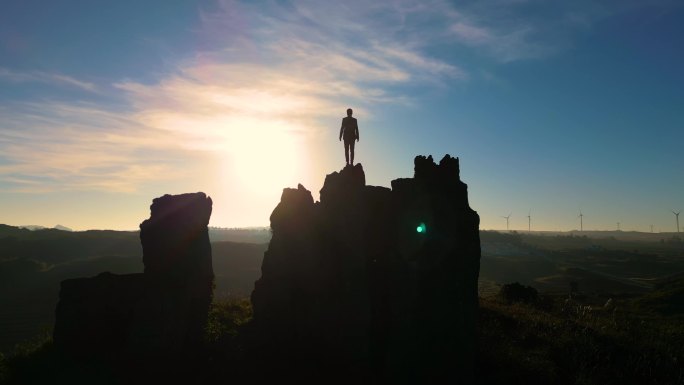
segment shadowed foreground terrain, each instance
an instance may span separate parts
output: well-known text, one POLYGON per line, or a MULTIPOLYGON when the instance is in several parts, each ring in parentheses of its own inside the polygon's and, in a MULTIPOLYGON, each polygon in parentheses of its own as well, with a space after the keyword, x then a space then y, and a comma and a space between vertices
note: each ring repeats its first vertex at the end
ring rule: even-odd
MULTIPOLYGON (((568 301, 567 296, 550 296, 542 295, 538 303, 508 303, 497 296, 481 297, 479 306, 476 384, 682 384, 684 373, 681 363, 684 358, 684 318, 680 309, 679 316, 665 316, 657 311, 658 307, 644 307, 642 302, 648 298, 638 297, 633 300, 613 300, 613 306, 595 305, 590 297, 568 301)), ((249 362, 242 362, 242 331, 251 318, 252 312, 249 299, 215 300, 210 312, 205 345, 206 350, 205 363, 187 383, 251 383, 256 368, 249 362), (236 365, 224 365, 228 360, 236 365)), ((96 365, 85 366, 57 355, 48 334, 22 346, 19 352, 0 363, 0 372, 6 383, 26 384, 63 383, 115 383, 111 373, 96 365)), ((684 292, 684 278, 673 285, 681 299, 684 292)), ((674 287, 653 291, 654 296, 669 296, 674 287)))
MULTIPOLYGON (((480 231, 482 253, 479 284, 480 296, 497 294, 500 284, 517 281, 546 293, 567 294, 571 282, 576 282, 580 290, 601 296, 605 300, 614 297, 641 295, 652 291, 660 280, 677 273, 684 272, 684 244, 672 233, 587 232, 588 237, 581 233, 502 232, 480 231)), ((105 270, 119 275, 143 271, 138 232, 93 231, 71 232, 48 229, 34 232, 0 224, 0 352, 10 356, 16 344, 51 331, 61 281, 72 278, 94 276, 105 270)), ((217 299, 249 297, 255 282, 261 275, 261 263, 270 238, 262 229, 209 229, 216 285, 213 296, 217 299)))
MULTIPOLYGON (((587 384, 620 383, 645 383, 678 384, 682 382, 681 370, 683 338, 684 275, 675 273, 684 271, 684 245, 672 239, 672 234, 658 234, 654 240, 633 241, 629 239, 604 237, 588 238, 578 234, 540 234, 481 232, 482 252, 480 279, 479 347, 477 374, 480 383, 583 383, 587 384), (580 293, 575 295, 571 306, 567 306, 570 277, 553 291, 536 280, 567 271, 567 263, 588 270, 604 269, 607 275, 601 275, 600 287, 587 286, 588 282, 578 283, 580 293), (540 289, 542 299, 539 304, 507 303, 496 297, 500 284, 517 280, 540 289), (627 279, 643 277, 647 273, 649 288, 629 285, 626 292, 619 291, 623 284, 613 285, 615 278, 627 279), (614 307, 603 308, 610 298, 614 307)), ((254 282, 260 275, 260 264, 267 245, 214 242, 212 248, 218 292, 222 275, 229 281, 236 277, 245 285, 231 291, 232 299, 217 295, 210 316, 206 342, 210 357, 208 370, 218 379, 249 375, 249 371, 238 373, 233 369, 223 371, 216 363, 239 355, 241 349, 234 344, 240 339, 240 329, 251 317, 251 305, 248 298, 254 282)), ((51 327, 40 334, 35 329, 16 341, 25 341, 14 351, 5 350, 4 372, 19 383, 54 383, 55 376, 67 382, 85 375, 81 367, 55 356, 51 343, 51 327)), ((139 257, 131 257, 131 266, 122 271, 116 261, 125 257, 95 258, 70 264, 94 267, 74 269, 70 276, 66 266, 52 268, 66 275, 52 279, 55 288, 47 290, 55 298, 47 308, 48 321, 43 320, 42 325, 51 325, 59 284, 62 279, 94 275, 105 270, 121 273, 141 271, 142 263, 139 257)), ((20 285, 40 287, 39 283, 56 272, 51 270, 32 273, 38 276, 30 280, 15 280, 11 290, 2 291, 10 299, 20 285)), ((14 302, 24 315, 37 303, 17 298, 14 302)), ((91 374, 101 383, 106 383, 107 374, 99 371, 91 374)), ((16 320, 16 313, 5 305, 1 307, 7 316, 16 320)), ((132 240, 138 242, 138 233, 131 233, 132 240)), ((14 329, 0 327, 0 334, 14 329)), ((13 324, 22 325, 21 318, 13 324)))
MULTIPOLYGON (((212 201, 201 193, 156 198, 151 207, 151 218, 141 223, 144 273, 119 275, 106 272, 93 277, 62 281, 50 360, 62 360, 55 378, 86 379, 96 372, 114 382, 181 380, 197 382, 201 377, 211 378, 226 367, 236 371, 243 382, 261 383, 268 380, 338 383, 404 383, 427 382, 473 383, 480 241, 478 231, 479 217, 468 205, 466 185, 459 180, 459 160, 447 155, 436 165, 431 157, 416 157, 414 178, 393 180, 391 189, 365 185, 365 176, 360 164, 328 175, 318 203, 305 188, 286 189, 271 217, 272 240, 262 262, 261 275, 251 296, 255 315, 235 333, 237 340, 229 342, 228 356, 221 366, 205 367, 213 358, 205 337, 221 334, 222 327, 207 322, 207 287, 214 279, 207 225, 212 201)), ((24 382, 20 371, 16 355, 8 366, 8 380, 24 382)))
MULTIPOLYGON (((314 203, 304 188, 283 195, 282 207, 274 209, 274 240, 263 259, 266 244, 217 242, 211 243, 216 289, 197 354, 182 358, 166 375, 188 383, 240 382, 257 384, 268 378, 318 379, 323 372, 338 372, 333 381, 416 383, 416 377, 397 380, 394 373, 421 373, 414 369, 436 361, 399 360, 400 366, 415 365, 407 370, 395 372, 392 355, 377 348, 398 337, 415 355, 423 352, 414 336, 431 335, 423 330, 435 324, 409 315, 411 308, 429 313, 450 301, 435 301, 435 295, 413 297, 405 294, 431 288, 423 283, 411 288, 405 282, 422 282, 410 277, 410 263, 401 268, 407 250, 425 250, 425 239, 415 232, 416 214, 420 229, 432 231, 440 220, 419 206, 407 211, 411 232, 402 234, 407 240, 390 265, 399 280, 352 280, 374 270, 353 261, 367 259, 377 248, 352 247, 374 222, 361 219, 358 231, 333 248, 324 248, 347 221, 316 223, 317 214, 329 219, 337 212, 354 213, 321 190, 322 203, 314 203), (347 361, 339 346, 351 346, 374 370, 347 361), (341 339, 325 341, 337 349, 309 344, 325 336, 330 330, 342 330, 341 339), (272 293, 256 291, 256 319, 249 296, 258 278, 272 293), (364 298, 357 293, 371 293, 370 302, 344 302, 345 292, 355 292, 351 298, 364 298), (327 256, 324 265, 310 264, 315 256, 327 256), (358 327, 371 331, 369 337, 359 339, 358 327), (329 315, 312 313, 327 306, 329 315), (363 340, 371 342, 368 349, 360 347, 363 340), (273 316, 275 323, 258 321, 273 316), (381 320, 374 329, 372 320, 381 320), (323 323, 307 323, 318 318, 323 323), (277 348, 268 345, 278 340, 277 348)), ((684 358, 684 244, 673 234, 565 234, 480 232, 482 254, 479 281, 479 312, 472 355, 474 378, 461 383, 678 384, 684 381, 681 362, 684 358), (515 281, 536 288, 532 297, 499 296, 502 284, 515 281)), ((93 232, 71 233, 55 230, 30 231, 0 225, 0 299, 31 318, 31 309, 37 309, 34 317, 49 324, 60 280, 95 275, 104 270, 125 275, 143 270, 138 232, 93 232)), ((0 358, 0 378, 9 383, 122 383, 121 369, 96 358, 86 360, 69 357, 53 345, 49 329, 0 358)), ((364 185, 351 171, 342 172, 325 181, 328 186, 364 185)), ((12 307, 2 307, 14 325, 24 325, 12 307)), ((453 373, 462 373, 463 363, 440 364, 453 373)), ((264 233, 241 233, 239 239, 263 239, 264 233)), ((1 327, 0 335, 17 336, 1 327)), ((392 240, 391 231, 379 239, 392 240)), ((369 194, 386 194, 387 188, 369 194)), ((448 322, 445 327, 456 327, 458 323, 448 322)), ((432 240, 439 246, 440 235, 432 240)), ((25 335, 36 335, 34 328, 25 335)))
MULTIPOLYGON (((61 281, 73 278, 94 276, 105 271, 117 274, 129 274, 143 271, 142 249, 138 232, 103 231, 70 232, 51 229, 32 231, 0 224, 0 353, 11 354, 15 345, 39 335, 51 332, 61 281)), ((214 294, 215 298, 236 297, 247 297, 251 292, 255 280, 259 278, 261 262, 268 243, 240 243, 245 240, 268 242, 261 229, 252 230, 210 229, 209 236, 223 241, 212 241, 213 265, 215 273, 215 287, 214 294)))

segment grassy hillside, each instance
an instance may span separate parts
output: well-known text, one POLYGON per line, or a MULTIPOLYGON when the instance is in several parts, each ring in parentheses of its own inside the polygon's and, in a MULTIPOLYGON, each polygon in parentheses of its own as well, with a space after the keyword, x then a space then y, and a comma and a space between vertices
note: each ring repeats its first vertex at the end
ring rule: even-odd
POLYGON ((684 244, 677 241, 667 242, 609 238, 591 238, 586 236, 568 235, 543 235, 515 233, 481 232, 482 253, 480 277, 480 289, 483 294, 497 292, 497 285, 505 282, 518 281, 546 292, 567 293, 573 281, 584 292, 600 293, 612 296, 640 294, 652 289, 658 280, 673 273, 684 272, 684 244))
POLYGON ((254 286, 254 282, 261 276, 261 263, 268 244, 239 243, 231 242, 212 242, 213 265, 215 276, 215 282, 216 286, 214 296, 218 298, 241 297, 248 298, 254 286))
POLYGON ((560 296, 546 297, 536 304, 513 303, 508 304, 495 297, 480 298, 480 362, 478 370, 481 383, 532 384, 684 384, 684 320, 680 317, 664 317, 646 312, 636 304, 645 297, 627 300, 611 299, 607 306, 602 300, 591 296, 572 299, 560 296))
POLYGON ((72 232, 53 229, 45 229, 33 231, 0 224, 0 261, 15 259, 29 259, 51 265, 85 258, 105 256, 133 256, 142 254, 142 250, 137 232, 102 230, 94 230, 79 232, 72 232))
POLYGON ((7 260, 0 262, 0 352, 8 352, 17 344, 40 333, 44 330, 51 330, 54 320, 54 312, 58 299, 60 282, 70 278, 94 276, 103 271, 109 271, 123 274, 128 273, 139 272, 143 269, 141 257, 135 257, 105 256, 107 257, 93 257, 70 261, 54 265, 49 265, 29 259, 21 259, 7 260))
MULTIPOLYGON (((640 384, 676 385, 684 383, 684 319, 681 313, 665 316, 658 313, 659 305, 655 298, 665 298, 672 287, 684 287, 684 278, 646 295, 628 299, 613 299, 607 304, 600 298, 584 295, 574 297, 542 295, 539 299, 530 303, 509 303, 497 296, 481 297, 478 332, 479 346, 476 371, 479 384, 548 384, 621 385, 640 384)), ((262 367, 263 363, 245 362, 239 336, 251 317, 251 306, 247 299, 216 300, 211 310, 204 355, 193 377, 193 383, 215 383, 229 378, 237 382, 248 380, 254 368, 262 367)), ((0 373, 4 373, 6 383, 53 383, 62 381, 70 383, 106 383, 112 380, 111 373, 95 365, 83 366, 66 360, 54 354, 49 336, 41 340, 28 344, 16 354, 0 361, 0 373)))

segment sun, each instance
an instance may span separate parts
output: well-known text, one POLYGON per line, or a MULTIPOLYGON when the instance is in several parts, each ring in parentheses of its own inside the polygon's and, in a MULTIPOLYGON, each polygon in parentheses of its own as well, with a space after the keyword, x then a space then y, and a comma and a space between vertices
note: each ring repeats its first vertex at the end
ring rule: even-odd
POLYGON ((289 127, 286 123, 276 121, 251 122, 247 129, 239 131, 236 135, 235 142, 231 147, 231 153, 229 157, 231 172, 239 183, 247 190, 255 194, 259 194, 271 190, 280 191, 285 187, 291 186, 301 179, 303 151, 302 138, 298 137, 293 127, 289 127))
POLYGON ((208 154, 207 159, 217 162, 211 166, 211 175, 201 175, 206 191, 212 192, 216 202, 217 224, 262 225, 268 222, 270 213, 279 201, 283 188, 296 187, 298 183, 307 180, 309 140, 316 129, 310 119, 304 119, 296 112, 306 108, 284 95, 268 97, 270 93, 239 92, 235 90, 222 92, 212 89, 199 91, 184 99, 184 103, 176 110, 166 108, 149 110, 139 116, 146 125, 166 131, 174 144, 185 150, 208 154))
POLYGON ((218 167, 212 178, 216 180, 218 190, 214 191, 215 205, 215 223, 225 226, 258 226, 267 225, 271 213, 280 200, 283 189, 296 187, 298 183, 306 180, 307 172, 306 137, 298 132, 288 123, 273 119, 269 120, 250 118, 230 121, 235 125, 225 126, 226 137, 217 138, 212 147, 221 149, 214 152, 218 167))

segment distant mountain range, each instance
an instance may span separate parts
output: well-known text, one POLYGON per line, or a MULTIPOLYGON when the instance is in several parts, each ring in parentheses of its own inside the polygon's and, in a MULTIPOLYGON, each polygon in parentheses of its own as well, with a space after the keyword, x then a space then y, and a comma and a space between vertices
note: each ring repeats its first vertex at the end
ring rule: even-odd
POLYGON ((71 228, 58 224, 51 228, 43 226, 37 225, 26 225, 18 226, 19 228, 26 229, 33 231, 40 230, 49 229, 53 229, 65 231, 69 231, 69 232, 73 231, 71 228))
MULTIPOLYGON (((224 227, 213 227, 209 226, 209 237, 212 242, 220 242, 227 241, 232 242, 255 243, 268 243, 271 239, 271 229, 268 227, 234 227, 230 228, 224 227)), ((36 225, 12 226, 0 224, 0 238, 9 236, 20 237, 29 236, 28 232, 34 233, 31 237, 32 239, 41 238, 50 234, 50 238, 57 235, 49 232, 56 230, 70 232, 77 234, 85 234, 99 232, 102 234, 110 233, 127 234, 125 233, 137 234, 138 230, 121 231, 113 230, 97 230, 75 231, 65 226, 59 225, 55 225, 55 227, 48 227, 36 225)), ((0 253, 0 258, 2 257, 2 253, 0 253)))
POLYGON ((586 230, 582 231, 578 230, 562 231, 542 231, 512 230, 508 231, 502 230, 486 230, 490 232, 496 232, 504 234, 515 234, 552 237, 561 236, 584 237, 592 239, 609 239, 613 238, 618 240, 631 241, 637 241, 654 242, 662 240, 675 240, 678 238, 684 239, 684 233, 670 232, 647 232, 633 231, 611 230, 586 230))

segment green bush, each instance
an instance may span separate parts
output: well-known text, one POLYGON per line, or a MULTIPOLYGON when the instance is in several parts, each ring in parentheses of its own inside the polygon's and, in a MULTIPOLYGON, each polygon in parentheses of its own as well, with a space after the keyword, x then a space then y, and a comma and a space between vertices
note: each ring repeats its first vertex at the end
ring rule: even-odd
POLYGON ((216 343, 225 340, 233 339, 238 335, 240 327, 248 323, 252 317, 252 309, 250 299, 242 298, 233 298, 229 299, 215 300, 212 304, 210 309, 206 331, 206 335, 208 343, 216 343))
POLYGON ((0 383, 7 384, 39 383, 50 378, 46 372, 48 367, 56 367, 53 361, 54 355, 52 352, 52 338, 50 329, 44 329, 39 335, 23 343, 16 345, 12 353, 7 356, 0 355, 0 383))
POLYGON ((530 286, 526 286, 516 282, 508 284, 504 284, 501 288, 499 292, 499 296, 504 300, 510 303, 515 302, 519 302, 532 303, 538 300, 538 291, 534 288, 530 286))
MULTIPOLYGON (((496 297, 481 298, 480 306, 479 339, 480 343, 478 376, 481 384, 492 383, 522 384, 537 383, 585 384, 684 384, 684 367, 680 364, 684 358, 684 325, 678 320, 661 318, 645 318, 642 313, 632 312, 628 301, 611 301, 611 306, 607 307, 590 302, 583 302, 558 296, 550 299, 554 305, 544 309, 524 303, 508 303, 496 297)), ((542 299, 549 301, 549 296, 542 299)))

